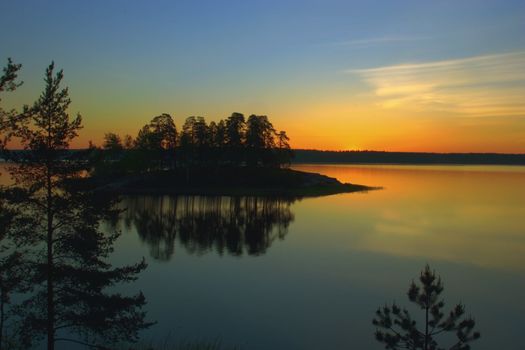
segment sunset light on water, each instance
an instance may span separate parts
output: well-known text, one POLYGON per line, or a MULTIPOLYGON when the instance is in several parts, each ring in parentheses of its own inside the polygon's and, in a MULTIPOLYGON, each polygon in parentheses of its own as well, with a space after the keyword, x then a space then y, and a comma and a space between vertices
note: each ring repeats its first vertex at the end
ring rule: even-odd
POLYGON ((259 350, 378 349, 402 350, 523 350, 525 267, 525 2, 521 0, 360 1, 352 0, 180 0, 4 1, 0 1, 0 284, 0 350, 259 350))

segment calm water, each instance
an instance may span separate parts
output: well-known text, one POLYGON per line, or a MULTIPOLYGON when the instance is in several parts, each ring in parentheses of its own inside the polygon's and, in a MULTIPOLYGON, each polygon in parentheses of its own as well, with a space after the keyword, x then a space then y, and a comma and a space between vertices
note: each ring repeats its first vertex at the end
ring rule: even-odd
POLYGON ((321 166, 300 165, 296 169, 323 173, 343 181, 385 187, 381 190, 364 193, 345 194, 291 201, 259 198, 199 197, 126 197, 121 205, 127 209, 118 222, 106 223, 106 228, 117 227, 122 231, 112 262, 116 265, 135 262, 144 256, 150 264, 138 281, 127 287, 131 291, 142 290, 148 299, 148 316, 159 323, 143 334, 144 340, 221 339, 224 344, 239 345, 246 349, 382 349, 373 338, 372 318, 377 307, 393 301, 408 306, 414 315, 419 311, 410 306, 406 296, 407 287, 427 262, 442 276, 445 284, 444 297, 448 307, 461 301, 476 319, 483 338, 473 344, 473 349, 523 349, 522 338, 525 325, 525 167, 449 166, 321 166))
POLYGON ((143 335, 146 340, 159 337, 221 339, 223 343, 240 345, 248 349, 382 349, 374 340, 371 320, 378 305, 394 301, 408 306, 406 295, 408 285, 427 262, 440 273, 445 283, 444 297, 449 306, 461 301, 477 321, 483 338, 474 344, 474 349, 522 349, 521 341, 525 323, 525 174, 524 167, 432 166, 318 166, 300 165, 297 169, 322 173, 343 181, 385 187, 379 191, 321 197, 292 202, 248 198, 134 197, 126 198, 122 205, 128 208, 118 225, 123 231, 114 259, 114 263, 130 263, 145 255, 150 266, 133 288, 143 290, 148 299, 149 317, 159 323, 143 335))

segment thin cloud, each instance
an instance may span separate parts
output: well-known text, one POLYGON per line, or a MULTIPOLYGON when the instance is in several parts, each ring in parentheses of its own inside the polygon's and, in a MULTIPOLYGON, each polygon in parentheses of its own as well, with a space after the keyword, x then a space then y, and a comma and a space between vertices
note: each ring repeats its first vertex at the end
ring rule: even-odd
POLYGON ((375 68, 346 70, 346 73, 355 74, 359 76, 372 87, 375 94, 379 99, 379 104, 385 108, 403 108, 446 111, 473 116, 525 116, 525 58, 525 51, 502 54, 486 55, 457 59, 395 65, 375 68))
POLYGON ((383 37, 379 37, 358 39, 338 42, 331 44, 335 46, 340 46, 356 48, 375 46, 387 44, 416 41, 425 39, 429 39, 427 37, 407 36, 387 36, 383 37))

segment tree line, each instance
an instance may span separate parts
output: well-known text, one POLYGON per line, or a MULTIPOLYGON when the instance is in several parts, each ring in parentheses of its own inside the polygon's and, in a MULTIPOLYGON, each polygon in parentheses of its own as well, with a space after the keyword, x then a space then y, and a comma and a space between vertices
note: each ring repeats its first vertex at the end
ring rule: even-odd
POLYGON ((485 165, 525 165, 525 154, 480 153, 435 153, 413 152, 393 152, 364 150, 360 151, 330 151, 299 149, 294 149, 294 162, 301 163, 353 163, 376 164, 462 164, 485 165))
MULTIPOLYGON (((247 119, 242 113, 233 113, 226 119, 207 123, 204 117, 191 116, 186 119, 179 131, 171 115, 165 113, 155 117, 148 123, 141 128, 135 138, 129 135, 121 136, 113 132, 109 132, 105 134, 101 152, 99 156, 100 162, 99 171, 109 170, 114 171, 132 172, 153 170, 209 166, 283 167, 290 164, 293 154, 290 148, 289 139, 285 131, 277 131, 266 115, 250 115, 247 119)), ((91 144, 92 149, 97 148, 91 144)))

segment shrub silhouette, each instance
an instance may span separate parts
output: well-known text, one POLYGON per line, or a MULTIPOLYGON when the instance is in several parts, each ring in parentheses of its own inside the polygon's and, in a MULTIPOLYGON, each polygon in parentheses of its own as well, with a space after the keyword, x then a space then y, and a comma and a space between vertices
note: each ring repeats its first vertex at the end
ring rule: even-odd
POLYGON ((426 265, 419 278, 421 284, 419 287, 413 280, 407 294, 410 301, 418 305, 424 312, 424 329, 419 330, 416 323, 407 310, 396 305, 380 307, 376 312, 376 316, 372 322, 376 326, 375 337, 377 341, 384 344, 385 349, 438 350, 466 350, 470 349, 469 343, 479 338, 481 333, 474 331, 475 321, 470 317, 464 317, 465 311, 464 305, 458 303, 446 317, 442 310, 445 305, 440 295, 443 291, 443 285, 440 277, 426 265), (437 343, 436 336, 454 332, 455 339, 452 345, 446 347, 437 343))

